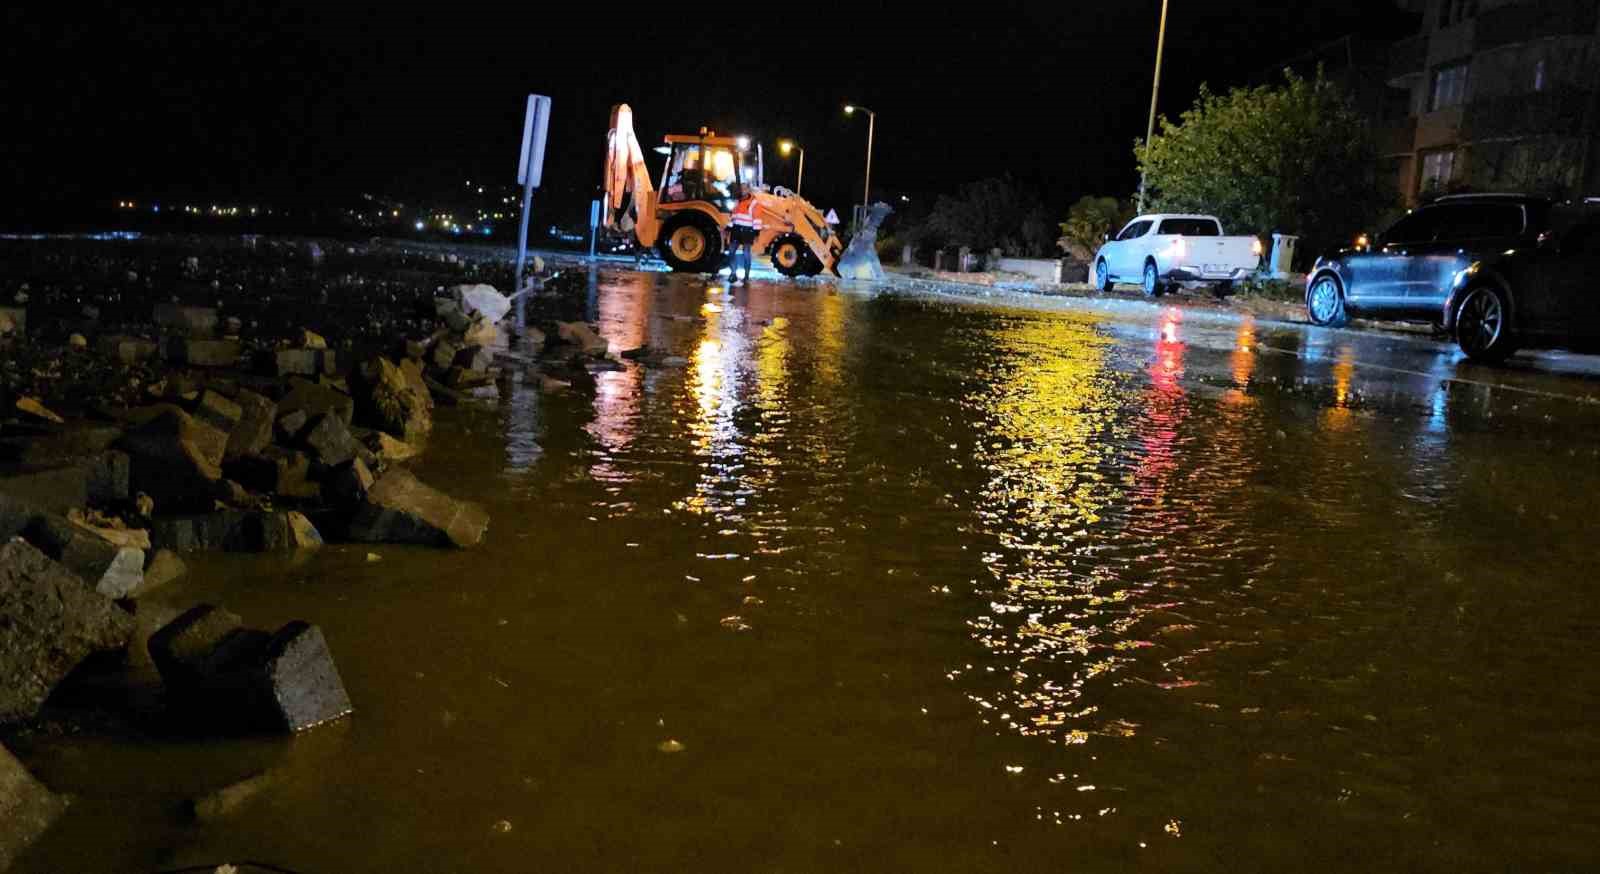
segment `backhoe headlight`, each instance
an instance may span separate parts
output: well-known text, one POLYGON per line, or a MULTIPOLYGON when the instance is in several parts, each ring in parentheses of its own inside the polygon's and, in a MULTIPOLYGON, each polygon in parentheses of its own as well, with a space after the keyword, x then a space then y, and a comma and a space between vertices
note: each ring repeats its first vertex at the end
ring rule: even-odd
POLYGON ((1263 255, 1264 249, 1263 244, 1259 238, 1253 238, 1252 243, 1252 251, 1255 256, 1259 257, 1263 255))

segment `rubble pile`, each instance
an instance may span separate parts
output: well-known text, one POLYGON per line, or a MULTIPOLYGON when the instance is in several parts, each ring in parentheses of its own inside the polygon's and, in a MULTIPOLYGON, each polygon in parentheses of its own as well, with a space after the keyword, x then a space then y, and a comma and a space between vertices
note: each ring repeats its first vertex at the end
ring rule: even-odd
MULTIPOLYGON (((235 251, 184 256, 175 266, 109 255, 89 266, 44 245, 30 254, 29 281, 0 288, 0 728, 39 724, 77 700, 125 712, 142 730, 204 736, 243 732, 299 732, 353 712, 323 631, 304 621, 258 630, 217 605, 174 608, 148 596, 189 573, 184 555, 206 551, 259 552, 300 550, 343 541, 471 548, 485 541, 490 520, 482 507, 429 486, 406 466, 425 453, 439 408, 495 397, 504 381, 529 378, 563 385, 621 361, 589 325, 569 321, 582 310, 558 279, 533 307, 540 325, 512 343, 500 325, 512 306, 479 269, 454 261, 403 260, 381 280, 340 269, 342 247, 331 245, 317 258, 297 243, 258 244, 235 251)), ((42 833, 66 806, 0 746, 0 871, 42 833)), ((227 803, 197 804, 196 814, 227 803)))

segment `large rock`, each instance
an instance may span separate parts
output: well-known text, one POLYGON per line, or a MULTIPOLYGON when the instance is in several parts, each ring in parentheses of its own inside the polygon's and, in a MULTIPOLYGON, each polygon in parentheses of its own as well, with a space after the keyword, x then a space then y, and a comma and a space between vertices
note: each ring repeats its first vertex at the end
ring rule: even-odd
POLYGON ((304 514, 296 512, 242 510, 223 510, 205 514, 159 518, 153 521, 151 534, 153 546, 181 552, 213 551, 246 552, 284 551, 320 546, 323 542, 321 535, 304 514))
POLYGON ((303 380, 295 380, 293 387, 277 404, 277 415, 279 419, 293 412, 303 412, 309 420, 323 413, 335 413, 347 427, 353 422, 354 402, 350 396, 330 388, 303 380))
POLYGON ((127 597, 142 585, 146 550, 135 546, 114 544, 91 529, 54 515, 41 515, 33 520, 23 533, 27 541, 77 575, 102 596, 114 599, 127 597))
POLYGON ((309 452, 315 462, 325 468, 341 465, 356 457, 359 446, 349 431, 347 421, 343 420, 334 412, 319 414, 299 437, 299 441, 309 452))
POLYGON ((131 366, 148 361, 156 357, 159 351, 159 343, 142 338, 124 335, 102 336, 97 343, 97 347, 103 355, 114 358, 125 365, 131 366))
POLYGON ((363 440, 364 445, 380 460, 386 464, 403 463, 419 456, 422 450, 418 446, 401 440, 381 431, 376 431, 367 435, 363 440))
POLYGON ((90 654, 124 648, 133 632, 133 620, 110 600, 94 592, 84 581, 28 543, 14 540, 0 546, 0 724, 33 717, 57 683, 90 654))
POLYGON ((290 622, 274 634, 243 627, 238 617, 212 605, 202 605, 185 613, 150 638, 150 654, 179 706, 210 721, 210 728, 257 729, 297 732, 347 715, 353 710, 320 628, 303 622, 290 622))
POLYGON ((486 321, 493 323, 504 319, 512 305, 512 300, 501 294, 492 286, 486 284, 457 285, 449 289, 449 294, 457 303, 461 311, 470 316, 479 312, 486 321))
POLYGON ((432 430, 431 412, 433 407, 432 398, 415 363, 409 359, 398 366, 382 356, 376 356, 363 363, 357 371, 356 388, 357 411, 361 422, 410 443, 422 443, 432 430))
POLYGON ((188 365, 194 367, 232 367, 238 364, 242 355, 242 347, 239 341, 233 340, 188 339, 175 337, 164 341, 165 358, 170 362, 188 365))
POLYGON ((230 433, 225 450, 225 459, 235 459, 259 454, 272 443, 274 421, 276 417, 276 406, 273 401, 255 392, 244 390, 239 393, 237 404, 240 410, 240 417, 230 433))
POLYGON ((137 589, 129 594, 129 598, 140 598, 184 576, 187 572, 187 565, 176 553, 168 549, 154 550, 147 560, 143 582, 137 589))
POLYGON ((270 445, 258 455, 243 457, 227 463, 225 473, 248 489, 256 492, 297 499, 311 499, 320 495, 320 487, 311 482, 311 459, 304 453, 270 445))
POLYGON ((230 433, 239 423, 243 414, 241 405, 213 390, 206 389, 198 400, 193 415, 197 419, 225 433, 230 433))
POLYGON ((605 357, 609 351, 609 343, 585 322, 562 322, 557 324, 559 337, 563 342, 577 345, 587 357, 605 357))
POLYGON ((456 500, 424 484, 404 468, 394 468, 385 473, 368 492, 367 499, 350 523, 349 536, 356 541, 471 547, 482 542, 488 525, 488 515, 481 506, 470 502, 456 500))
POLYGON ((0 871, 9 870, 17 861, 22 852, 43 835, 69 805, 67 799, 50 792, 24 769, 20 762, 0 746, 0 871))
POLYGON ((349 507, 357 506, 365 502, 368 494, 375 483, 375 479, 369 468, 362 459, 356 458, 334 470, 327 480, 325 486, 325 496, 333 505, 349 507))
POLYGON ((209 507, 221 476, 220 466, 228 444, 227 434, 190 416, 174 405, 165 405, 142 417, 144 421, 129 430, 118 445, 131 457, 131 488, 148 494, 164 509, 209 507))
POLYGON ((339 372, 338 357, 337 352, 325 348, 278 349, 275 354, 276 373, 281 376, 297 375, 311 377, 335 374, 339 372))
POLYGON ((202 339, 214 336, 218 323, 217 309, 209 307, 185 306, 169 303, 159 303, 154 308, 153 319, 164 336, 202 339))

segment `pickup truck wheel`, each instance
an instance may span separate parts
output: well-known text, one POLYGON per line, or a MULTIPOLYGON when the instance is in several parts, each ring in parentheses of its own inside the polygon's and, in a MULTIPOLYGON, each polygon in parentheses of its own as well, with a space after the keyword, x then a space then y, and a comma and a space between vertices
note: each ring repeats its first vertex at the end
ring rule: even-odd
POLYGON ((1499 363, 1516 351, 1510 324, 1510 310, 1505 297, 1499 290, 1491 286, 1481 286, 1468 291, 1458 309, 1455 324, 1457 343, 1470 360, 1492 363, 1499 363))
POLYGON ((1147 261, 1144 268, 1142 289, 1146 295, 1152 297, 1160 297, 1165 291, 1164 285, 1160 280, 1157 267, 1154 261, 1147 261))
POLYGON ((1097 289, 1103 292, 1111 291, 1112 283, 1107 264, 1104 258, 1099 258, 1096 262, 1095 267, 1094 284, 1097 289))
POLYGON ((1306 301, 1308 317, 1313 324, 1325 327, 1340 327, 1348 322, 1341 289, 1337 280, 1328 274, 1317 278, 1308 289, 1306 301))

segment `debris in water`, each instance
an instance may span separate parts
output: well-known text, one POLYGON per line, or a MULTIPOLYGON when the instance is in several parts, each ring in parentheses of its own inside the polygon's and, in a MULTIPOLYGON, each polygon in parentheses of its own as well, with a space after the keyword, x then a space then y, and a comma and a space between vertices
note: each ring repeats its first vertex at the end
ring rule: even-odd
POLYGON ((382 560, 382 557, 376 553, 368 552, 366 555, 366 561, 370 563, 374 562, 378 562, 382 560))
POLYGON ((737 615, 733 615, 723 618, 720 622, 721 626, 726 629, 738 632, 750 630, 751 626, 744 622, 741 616, 737 615))
POLYGON ((657 745, 658 751, 669 754, 682 752, 685 748, 683 744, 674 739, 667 739, 657 745))
POLYGON ((493 828, 495 832, 502 834, 509 833, 513 828, 512 824, 507 820, 501 820, 494 823, 493 828))

